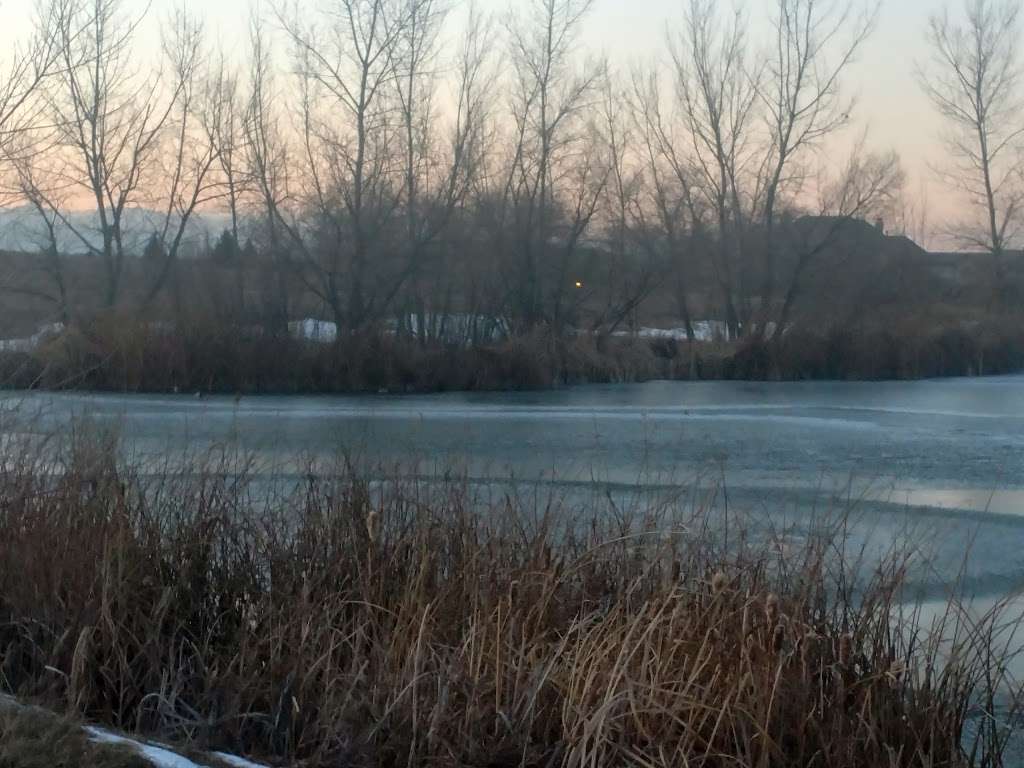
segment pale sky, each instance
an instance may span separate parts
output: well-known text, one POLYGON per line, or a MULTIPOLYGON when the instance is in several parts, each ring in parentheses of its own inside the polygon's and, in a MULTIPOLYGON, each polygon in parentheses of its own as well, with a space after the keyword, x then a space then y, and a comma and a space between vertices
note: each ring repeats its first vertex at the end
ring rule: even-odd
MULTIPOLYGON (((915 193, 925 183, 934 225, 951 216, 957 207, 949 191, 938 182, 928 165, 942 162, 939 121, 915 80, 914 63, 926 60, 925 31, 929 15, 942 9, 947 0, 884 0, 878 25, 856 63, 844 79, 845 94, 858 96, 855 132, 868 126, 872 148, 896 150, 900 153, 909 176, 908 189, 915 193)), ((664 55, 666 23, 681 18, 682 0, 597 0, 585 27, 584 44, 590 50, 605 52, 612 62, 625 67, 635 61, 664 55)), ((209 29, 225 46, 242 51, 251 0, 125 0, 127 6, 141 11, 150 6, 147 33, 155 44, 159 22, 178 4, 208 19, 209 29)), ((32 0, 0 0, 0 23, 9 31, 17 28, 32 4, 32 0)), ((501 12, 526 0, 477 0, 481 10, 501 12)), ((768 13, 772 0, 748 0, 746 6, 754 17, 768 13)), ((314 6, 326 0, 300 0, 314 6)), ((273 0, 263 0, 264 8, 273 0)), ((948 0, 956 5, 962 0, 948 0)))

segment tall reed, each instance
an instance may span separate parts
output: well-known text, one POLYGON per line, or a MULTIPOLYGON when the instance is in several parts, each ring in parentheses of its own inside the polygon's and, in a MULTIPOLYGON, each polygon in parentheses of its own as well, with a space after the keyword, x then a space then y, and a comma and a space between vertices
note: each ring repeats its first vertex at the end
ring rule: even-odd
POLYGON ((907 606, 904 584, 911 554, 901 551, 858 570, 843 555, 843 526, 802 538, 751 529, 710 501, 621 504, 611 497, 589 506, 470 485, 453 472, 433 482, 405 480, 400 472, 369 477, 349 464, 267 480, 246 458, 226 452, 163 467, 125 465, 114 446, 80 438, 73 449, 9 452, 0 464, 0 685, 10 693, 129 731, 306 766, 1002 766, 1019 701, 1007 663, 1018 649, 1005 609, 972 620, 956 599, 935 627, 907 606))

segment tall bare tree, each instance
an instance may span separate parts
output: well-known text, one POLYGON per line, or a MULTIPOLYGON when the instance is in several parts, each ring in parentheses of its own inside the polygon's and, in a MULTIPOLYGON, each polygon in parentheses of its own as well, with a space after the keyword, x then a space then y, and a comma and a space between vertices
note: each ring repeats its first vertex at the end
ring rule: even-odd
POLYGON ((603 334, 613 334, 636 313, 658 284, 664 265, 664 256, 652 241, 653 228, 644 206, 644 165, 637 153, 637 122, 634 118, 632 95, 619 78, 609 73, 602 84, 598 114, 597 134, 606 155, 607 180, 601 202, 603 233, 597 285, 604 296, 589 284, 576 291, 577 305, 589 304, 592 317, 589 326, 593 331, 603 334))
POLYGON ((842 95, 841 80, 872 31, 878 14, 879 0, 777 0, 772 21, 773 43, 758 88, 769 137, 768 150, 763 153, 758 194, 760 202, 760 223, 763 228, 763 275, 760 296, 762 310, 758 333, 766 332, 776 298, 777 275, 775 229, 784 196, 798 189, 807 172, 802 166, 806 153, 819 147, 822 141, 850 123, 854 103, 842 95))
MULTIPOLYGON (((304 20, 298 12, 278 14, 291 40, 302 97, 302 132, 305 161, 305 205, 315 212, 320 230, 319 242, 311 247, 297 229, 290 230, 296 247, 304 252, 306 265, 314 275, 308 286, 327 304, 343 329, 358 330, 374 315, 381 297, 375 294, 372 272, 384 264, 384 239, 401 198, 393 176, 402 169, 401 132, 395 120, 395 60, 400 42, 410 42, 405 32, 414 19, 421 26, 405 54, 415 57, 425 55, 426 25, 431 22, 422 2, 399 0, 335 0, 314 20, 304 20)), ((410 81, 414 90, 419 88, 418 68, 410 81)), ((411 100, 420 94, 402 92, 411 100)))
POLYGON ((289 165, 291 160, 279 109, 282 96, 278 89, 270 43, 264 25, 264 21, 255 9, 249 20, 249 52, 247 90, 242 125, 242 138, 244 174, 256 197, 266 235, 262 286, 266 308, 265 324, 271 333, 286 333, 291 303, 288 239, 283 231, 287 222, 283 210, 289 198, 289 165))
POLYGON ((932 61, 918 73, 924 90, 947 123, 946 145, 956 164, 943 170, 946 181, 966 195, 978 214, 975 220, 966 223, 953 234, 965 245, 985 250, 992 254, 997 293, 1003 284, 1006 248, 1018 231, 1024 199, 1024 183, 1021 151, 1024 147, 1024 95, 1019 47, 1021 4, 1015 0, 965 0, 960 17, 952 17, 948 9, 930 18, 928 32, 932 61))
POLYGON ((744 322, 750 318, 748 280, 743 257, 745 232, 749 218, 748 212, 756 195, 746 182, 751 176, 752 152, 760 73, 758 63, 750 61, 747 37, 747 18, 740 9, 724 17, 713 0, 689 0, 682 33, 671 45, 679 107, 692 141, 693 166, 700 175, 700 187, 716 217, 718 254, 716 269, 723 296, 726 323, 732 335, 740 335, 744 322))
MULTIPOLYGON (((40 129, 40 124, 47 123, 45 99, 41 98, 44 83, 58 72, 63 63, 62 44, 67 36, 77 36, 83 30, 75 25, 76 0, 39 0, 35 6, 32 19, 32 30, 27 40, 17 41, 10 46, 0 68, 0 146, 40 129)), ((36 144, 17 141, 19 151, 34 148, 36 144)))
POLYGON ((212 169, 217 178, 229 216, 230 239, 236 278, 237 312, 244 317, 246 309, 246 269, 254 266, 243 263, 241 243, 241 221, 242 207, 251 186, 245 172, 245 109, 242 99, 240 76, 233 63, 229 61, 224 51, 220 51, 215 62, 204 83, 199 117, 207 145, 213 148, 217 167, 212 169))
MULTIPOLYGON (((794 262, 784 284, 782 305, 775 319, 776 332, 773 337, 774 342, 780 342, 792 319, 794 308, 806 289, 806 277, 830 255, 845 260, 852 259, 870 249, 872 257, 886 257, 872 243, 863 241, 859 234, 866 229, 877 237, 884 236, 884 232, 876 232, 864 220, 884 220, 897 204, 905 183, 905 176, 899 156, 894 152, 870 152, 864 135, 854 146, 849 156, 834 178, 823 176, 818 183, 818 203, 814 211, 814 218, 788 226, 786 234, 794 262)), ((842 265, 833 261, 825 265, 832 269, 842 265)))
POLYGON ((560 304, 568 286, 562 283, 551 286, 552 295, 545 300, 541 272, 552 258, 559 276, 576 251, 594 213, 596 202, 594 176, 601 177, 590 155, 582 150, 590 138, 588 116, 599 92, 598 85, 606 67, 600 62, 577 63, 574 53, 582 25, 593 0, 530 0, 525 9, 510 19, 508 27, 511 40, 513 141, 500 204, 500 228, 513 232, 506 256, 515 272, 513 301, 520 321, 527 326, 554 320, 544 305, 560 304), (560 201, 560 194, 571 186, 575 202, 560 201))
MULTIPOLYGON (((696 340, 688 293, 697 285, 693 277, 696 270, 695 246, 704 228, 703 206, 698 201, 700 172, 692 156, 692 136, 686 128, 685 121, 677 120, 673 113, 665 114, 663 94, 658 69, 634 71, 632 108, 644 176, 641 194, 647 199, 637 208, 643 217, 641 244, 656 259, 660 256, 674 276, 674 291, 689 342, 696 340)), ((733 292, 718 269, 717 286, 721 292, 723 305, 727 305, 733 292)))
POLYGON ((29 293, 55 305, 59 321, 66 323, 71 320, 68 287, 64 274, 57 233, 59 222, 50 201, 57 196, 62 196, 61 185, 46 174, 41 159, 53 146, 55 132, 52 121, 48 119, 48 103, 44 93, 47 82, 59 73, 64 60, 61 54, 63 40, 81 33, 74 21, 75 0, 44 0, 36 4, 29 39, 12 44, 0 72, 0 155, 12 180, 7 190, 15 200, 27 202, 43 225, 41 251, 44 257, 42 270, 53 284, 53 292, 28 285, 23 274, 0 281, 0 290, 22 294, 29 293))
POLYGON ((144 299, 145 306, 153 301, 162 289, 174 269, 184 240, 197 210, 225 195, 225 187, 214 171, 220 160, 221 145, 216 134, 204 128, 202 115, 209 112, 203 102, 209 77, 203 46, 203 28, 198 20, 179 10, 172 17, 166 25, 163 46, 168 68, 176 87, 176 100, 169 118, 167 135, 160 156, 165 184, 152 184, 163 200, 163 220, 158 234, 163 253, 163 259, 144 299))
POLYGON ((481 180, 489 149, 489 120, 493 98, 488 92, 494 39, 492 17, 484 16, 474 2, 468 9, 464 33, 451 62, 437 55, 435 48, 445 15, 432 0, 421 9, 410 9, 408 25, 400 41, 395 61, 405 156, 405 259, 407 266, 394 283, 393 290, 410 281, 415 332, 422 342, 452 335, 445 323, 452 310, 454 294, 465 293, 464 286, 456 285, 461 266, 442 252, 459 250, 449 236, 460 213, 464 213, 471 191, 481 180), (442 70, 454 73, 451 121, 445 121, 434 104, 442 70))
POLYGON ((55 211, 63 224, 77 236, 85 248, 101 257, 105 276, 104 304, 109 308, 118 305, 127 248, 124 224, 126 211, 138 202, 141 187, 152 179, 146 175, 156 167, 161 141, 184 85, 178 73, 168 82, 161 79, 159 72, 145 71, 133 57, 133 40, 142 17, 133 17, 122 0, 89 0, 78 5, 60 30, 61 71, 49 93, 53 123, 58 126, 61 150, 56 171, 62 180, 77 187, 92 200, 99 244, 67 218, 64 211, 55 211))

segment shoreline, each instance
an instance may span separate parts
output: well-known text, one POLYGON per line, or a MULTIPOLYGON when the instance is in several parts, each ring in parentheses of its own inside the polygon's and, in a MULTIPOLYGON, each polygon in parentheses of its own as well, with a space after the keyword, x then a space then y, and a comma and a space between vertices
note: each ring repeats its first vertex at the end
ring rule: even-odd
POLYGON ((444 345, 369 332, 324 343, 283 336, 246 336, 239 330, 204 327, 170 329, 108 320, 45 337, 31 350, 0 350, 0 388, 159 394, 221 394, 226 395, 283 394, 427 394, 447 392, 543 392, 584 385, 690 381, 792 382, 911 381, 1024 373, 1024 323, 997 323, 965 329, 954 326, 910 333, 892 329, 832 329, 816 333, 793 328, 781 341, 750 339, 727 343, 678 341, 654 338, 554 336, 542 332, 482 345, 444 345))

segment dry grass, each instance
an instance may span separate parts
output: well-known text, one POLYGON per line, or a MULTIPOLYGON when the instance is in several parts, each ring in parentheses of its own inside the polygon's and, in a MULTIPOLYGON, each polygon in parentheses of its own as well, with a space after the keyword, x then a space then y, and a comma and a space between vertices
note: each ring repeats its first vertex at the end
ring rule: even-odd
POLYGON ((725 377, 738 379, 877 380, 899 380, 935 377, 992 375, 1018 372, 1024 368, 1024 317, 1014 315, 968 322, 954 321, 932 323, 923 318, 903 318, 886 327, 875 324, 831 327, 824 331, 811 331, 797 327, 785 335, 781 342, 751 340, 743 343, 724 363, 725 377))
POLYGON ((354 471, 300 474, 290 481, 262 482, 234 455, 142 475, 89 443, 79 443, 57 467, 44 451, 6 457, 0 477, 0 687, 130 732, 310 766, 893 766, 1001 766, 1007 733, 1000 723, 1017 713, 1005 660, 1015 652, 1012 630, 999 610, 970 622, 954 601, 940 628, 919 626, 900 609, 907 558, 899 554, 860 572, 850 567, 841 536, 823 534, 775 548, 704 504, 651 503, 624 510, 608 502, 581 515, 548 500, 528 502, 452 479, 429 485, 390 477, 369 481, 354 471))
POLYGON ((89 324, 78 326, 32 353, 0 353, 0 382, 13 387, 79 388, 136 392, 307 392, 416 392, 542 389, 573 382, 613 382, 676 377, 674 362, 656 354, 646 342, 615 338, 599 348, 591 337, 557 338, 543 333, 474 347, 433 343, 425 346, 414 340, 369 332, 326 345, 266 334, 257 326, 241 327, 198 322, 178 329, 142 325, 136 318, 98 317, 89 324))
POLYGON ((128 747, 99 744, 90 741, 80 726, 73 722, 34 708, 14 709, 0 706, 0 768, 125 768, 151 768, 151 764, 128 747))
POLYGON ((196 319, 180 328, 141 324, 137 318, 99 315, 31 352, 0 352, 0 386, 21 388, 38 387, 133 392, 310 393, 535 390, 580 383, 632 382, 659 379, 896 379, 1005 373, 1024 369, 1024 318, 1016 316, 982 322, 938 324, 905 319, 893 327, 837 326, 823 332, 794 328, 779 341, 750 339, 730 344, 689 344, 668 340, 593 337, 584 335, 560 337, 543 332, 478 346, 420 344, 414 340, 369 332, 326 345, 266 334, 257 326, 240 326, 196 319))

